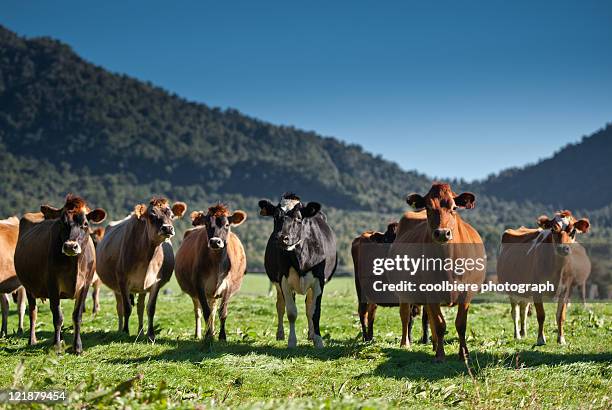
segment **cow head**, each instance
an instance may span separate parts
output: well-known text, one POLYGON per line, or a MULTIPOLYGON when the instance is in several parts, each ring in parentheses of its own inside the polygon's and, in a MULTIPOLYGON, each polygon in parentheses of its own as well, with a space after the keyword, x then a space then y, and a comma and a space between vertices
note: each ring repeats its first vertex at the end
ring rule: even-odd
POLYGON ((176 202, 170 207, 167 199, 158 197, 153 197, 147 207, 143 204, 136 205, 134 213, 137 218, 146 222, 147 235, 152 242, 160 242, 172 237, 175 232, 173 224, 174 220, 183 216, 187 208, 186 204, 182 202, 176 202))
POLYGON ((537 221, 539 227, 551 235, 551 239, 556 251, 559 256, 568 256, 571 252, 571 244, 575 242, 577 233, 587 233, 590 226, 589 219, 584 219, 576 220, 569 210, 556 212, 552 219, 545 215, 540 216, 537 221))
POLYGON ((89 232, 89 222, 96 223, 102 222, 106 217, 106 211, 100 208, 90 210, 87 206, 85 200, 75 195, 69 194, 66 198, 64 206, 60 209, 47 205, 41 205, 41 211, 46 219, 58 219, 60 222, 60 236, 62 244, 62 253, 68 256, 76 256, 80 254, 87 243, 89 232))
POLYGON ((260 215, 274 218, 274 229, 273 234, 276 238, 280 247, 285 250, 291 251, 304 240, 304 227, 309 221, 309 219, 316 215, 321 209, 321 204, 314 202, 310 202, 304 206, 296 195, 291 193, 288 193, 283 195, 279 204, 275 206, 270 201, 264 200, 259 201, 260 215))
POLYGON ((471 209, 475 207, 475 195, 468 192, 456 195, 448 184, 434 183, 429 192, 424 196, 417 194, 410 194, 405 201, 416 210, 426 209, 428 225, 433 241, 437 243, 446 243, 453 240, 453 233, 457 225, 456 212, 457 208, 462 208, 471 209))
POLYGON ((397 222, 393 222, 387 225, 387 229, 385 233, 375 232, 371 237, 372 241, 379 243, 393 243, 396 237, 398 227, 399 223, 397 222))
POLYGON ((209 239, 208 244, 209 249, 216 250, 220 250, 226 247, 229 234, 232 227, 241 225, 246 220, 247 216, 246 212, 237 209, 232 215, 225 204, 218 204, 209 208, 207 213, 200 211, 195 211, 191 213, 191 217, 193 226, 199 226, 203 225, 207 231, 207 235, 209 239))

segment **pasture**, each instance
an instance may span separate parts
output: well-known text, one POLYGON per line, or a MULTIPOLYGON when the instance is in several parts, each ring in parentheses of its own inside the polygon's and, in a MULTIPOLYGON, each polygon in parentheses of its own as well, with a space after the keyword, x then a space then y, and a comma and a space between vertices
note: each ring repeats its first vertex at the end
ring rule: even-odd
MULTIPOLYGON (((411 350, 399 349, 400 325, 398 309, 378 308, 374 343, 361 343, 353 278, 334 278, 323 294, 321 329, 326 348, 316 349, 306 340, 307 326, 302 297, 298 303, 298 349, 287 350, 285 341, 275 341, 276 323, 274 297, 267 295, 268 283, 265 275, 248 274, 239 293, 231 302, 227 324, 228 341, 208 345, 193 339, 194 323, 192 301, 181 292, 174 279, 161 292, 156 314, 157 338, 155 345, 146 342, 144 335, 136 335, 137 317, 133 314, 130 321, 131 336, 118 333, 114 299, 106 287, 101 292, 101 311, 94 319, 90 312, 93 303, 88 298, 82 331, 84 354, 79 358, 67 352, 57 354, 51 345, 53 327, 48 302, 39 305, 38 346, 28 347, 26 334, 16 335, 17 320, 13 304, 9 321, 9 337, 0 340, 0 384, 1 388, 67 389, 70 407, 107 407, 192 408, 197 405, 239 408, 385 408, 390 407, 535 408, 561 407, 578 408, 612 408, 612 306, 608 304, 571 305, 565 330, 568 346, 556 344, 555 305, 546 305, 546 346, 534 347, 537 323, 534 315, 529 318, 528 338, 514 341, 508 303, 472 305, 468 322, 469 367, 457 358, 458 344, 453 323, 455 310, 446 311, 448 327, 446 364, 434 364, 430 345, 413 344, 411 350)), ((64 340, 68 347, 72 341, 70 314, 74 301, 62 301, 65 318, 64 340)), ((414 341, 420 336, 420 319, 413 332, 414 341)))

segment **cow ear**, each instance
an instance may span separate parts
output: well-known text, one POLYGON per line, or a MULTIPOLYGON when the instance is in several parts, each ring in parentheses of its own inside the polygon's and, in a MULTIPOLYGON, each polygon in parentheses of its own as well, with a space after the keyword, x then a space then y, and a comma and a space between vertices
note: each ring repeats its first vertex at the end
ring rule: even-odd
POLYGON ((456 206, 468 209, 473 209, 475 206, 475 196, 473 193, 469 192, 465 192, 454 198, 454 201, 456 206))
POLYGON ((414 193, 409 195, 408 195, 406 199, 407 204, 414 208, 415 210, 419 210, 425 208, 425 198, 418 194, 414 193))
POLYGON ((274 214, 274 209, 275 209, 274 205, 267 200, 261 200, 257 203, 260 209, 260 215, 263 216, 273 216, 274 214))
POLYGON ((137 204, 134 208, 134 215, 139 219, 146 215, 147 206, 143 204, 137 204))
POLYGON ((104 209, 100 208, 96 208, 88 213, 87 216, 87 220, 94 223, 100 223, 106 219, 106 212, 104 209))
POLYGON ((42 213, 45 219, 56 219, 60 217, 61 213, 62 210, 51 206, 49 205, 41 205, 40 210, 42 213))
POLYGON ((195 211, 191 212, 190 217, 193 226, 197 226, 205 224, 204 223, 204 212, 200 211, 195 211))
POLYGON ((301 212, 302 217, 307 218, 312 217, 317 214, 320 210, 321 208, 321 204, 316 202, 309 202, 306 206, 300 209, 300 214, 301 212))
POLYGON ((588 219, 584 218, 579 220, 574 223, 574 226, 577 231, 581 233, 586 233, 588 232, 590 227, 590 223, 588 219))
POLYGON ((537 222, 538 226, 543 229, 550 229, 553 225, 553 221, 549 219, 549 217, 545 215, 541 215, 543 216, 538 217, 537 222))
POLYGON ((182 218, 185 213, 187 209, 187 205, 183 202, 175 202, 172 206, 172 211, 176 219, 177 218, 182 218))
POLYGON ((239 210, 236 210, 228 219, 232 226, 238 226, 242 224, 247 218, 247 213, 243 211, 239 210))

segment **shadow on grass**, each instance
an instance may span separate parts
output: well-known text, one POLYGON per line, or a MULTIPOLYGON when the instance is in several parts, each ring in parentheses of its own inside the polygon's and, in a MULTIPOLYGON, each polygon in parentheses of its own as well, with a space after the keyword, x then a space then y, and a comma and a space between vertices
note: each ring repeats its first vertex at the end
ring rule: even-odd
MULTIPOLYGON (((429 381, 454 377, 458 374, 469 375, 465 362, 459 359, 457 354, 447 354, 445 363, 433 363, 434 353, 416 352, 394 349, 382 349, 387 359, 371 372, 363 374, 362 377, 375 376, 389 377, 397 379, 420 379, 429 381)), ((491 367, 511 369, 529 368, 546 365, 550 366, 583 362, 612 363, 612 353, 555 353, 532 350, 520 350, 511 355, 503 354, 480 353, 473 349, 470 354, 469 364, 472 373, 476 378, 480 372, 491 367)))

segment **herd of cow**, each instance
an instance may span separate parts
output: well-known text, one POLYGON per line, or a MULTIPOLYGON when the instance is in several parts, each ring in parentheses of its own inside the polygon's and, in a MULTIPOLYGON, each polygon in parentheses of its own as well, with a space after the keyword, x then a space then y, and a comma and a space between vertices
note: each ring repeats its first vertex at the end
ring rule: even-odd
MULTIPOLYGON (((105 229, 89 227, 105 220, 106 212, 102 209, 90 209, 82 198, 69 194, 62 209, 43 204, 39 212, 27 213, 20 219, 13 217, 0 221, 0 294, 2 305, 2 336, 6 335, 9 295, 13 294, 19 313, 19 332, 23 331, 26 298, 29 306, 30 329, 29 344, 36 344, 37 299, 49 300, 55 333, 54 344, 60 345, 63 320, 59 299, 76 299, 73 312, 74 336, 73 349, 76 354, 82 353, 80 325, 89 287, 94 287, 94 314, 99 309, 98 294, 102 282, 115 294, 119 331, 129 333, 129 318, 135 304, 139 321, 139 332, 143 331, 145 300, 147 294, 148 340, 155 341, 153 323, 159 291, 170 279, 173 271, 182 290, 191 297, 194 306, 196 339, 202 337, 202 313, 206 324, 206 338, 212 338, 215 333, 215 317, 218 311, 220 322, 219 339, 226 340, 225 324, 230 299, 240 288, 247 266, 245 252, 239 237, 230 230, 246 221, 247 213, 237 210, 232 212, 222 203, 190 214, 193 228, 185 232, 182 243, 175 256, 170 239, 174 234, 173 220, 186 214, 187 205, 179 201, 171 205, 163 198, 153 198, 148 205, 138 204, 125 219, 110 223, 105 229)), ((304 295, 309 338, 317 348, 323 346, 320 330, 321 302, 324 287, 337 269, 336 238, 318 202, 304 203, 295 194, 284 194, 277 205, 266 200, 259 201, 260 215, 273 218, 273 227, 265 252, 265 269, 277 292, 276 308, 278 317, 277 340, 285 339, 283 322, 286 310, 289 326, 288 347, 297 345, 295 322, 297 317, 296 294, 304 295)), ((526 275, 535 275, 539 261, 546 260, 549 275, 564 285, 564 296, 559 298, 557 316, 560 343, 564 343, 563 324, 569 293, 579 274, 575 266, 582 265, 582 277, 587 263, 570 262, 576 234, 589 231, 589 220, 575 218, 567 211, 556 213, 552 219, 540 217, 537 229, 508 230, 503 234, 501 252, 498 259, 498 276, 510 278, 518 268, 526 275), (521 255, 503 249, 509 243, 536 243, 549 243, 521 255)), ((434 184, 425 196, 411 194, 406 201, 416 210, 404 214, 399 222, 390 224, 385 233, 369 231, 354 239, 352 246, 357 292, 360 288, 357 274, 360 247, 366 243, 387 243, 398 252, 397 246, 408 243, 431 244, 443 250, 451 243, 483 244, 478 232, 460 217, 456 209, 475 207, 475 196, 470 193, 455 195, 448 184, 434 184)), ((437 361, 444 360, 444 339, 446 324, 439 303, 420 304, 403 300, 399 305, 402 328, 401 345, 410 345, 413 318, 423 310, 423 342, 428 343, 428 327, 437 361)), ((447 303, 458 308, 455 323, 459 337, 461 358, 468 355, 465 335, 468 311, 473 293, 463 292, 454 295, 447 303)), ((364 340, 372 340, 376 304, 360 299, 358 309, 364 340)), ((516 338, 524 336, 524 318, 519 332, 519 308, 526 312, 527 299, 512 298, 516 338)), ((544 311, 541 298, 532 295, 538 321, 538 343, 545 343, 543 331, 544 311)), ((461 276, 462 282, 482 284, 485 273, 473 271, 461 276)))

